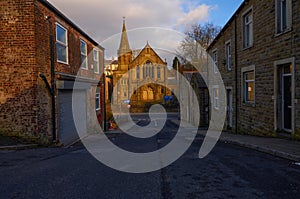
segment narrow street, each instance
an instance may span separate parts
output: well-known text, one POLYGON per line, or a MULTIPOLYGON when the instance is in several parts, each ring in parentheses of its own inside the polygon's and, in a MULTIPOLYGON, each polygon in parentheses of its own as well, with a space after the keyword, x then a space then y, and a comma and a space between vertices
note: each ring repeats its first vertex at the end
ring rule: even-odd
MULTIPOLYGON (((294 165, 292 162, 252 150, 220 142, 208 156, 203 159, 198 159, 198 152, 203 138, 198 137, 186 153, 178 160, 169 166, 159 171, 142 174, 130 174, 117 171, 104 165, 93 158, 80 142, 69 148, 41 148, 17 151, 0 151, 0 198, 152 198, 272 198, 297 198, 300 193, 300 166, 294 165)), ((138 139, 130 137, 123 133, 112 133, 108 135, 111 141, 120 147, 131 151, 140 152, 154 151, 166 145, 174 136, 178 127, 174 122, 168 120, 163 130, 157 135, 147 139, 138 139)), ((146 114, 132 117, 140 125, 146 125, 149 119, 146 114)), ((175 119, 172 114, 169 119, 175 119)))

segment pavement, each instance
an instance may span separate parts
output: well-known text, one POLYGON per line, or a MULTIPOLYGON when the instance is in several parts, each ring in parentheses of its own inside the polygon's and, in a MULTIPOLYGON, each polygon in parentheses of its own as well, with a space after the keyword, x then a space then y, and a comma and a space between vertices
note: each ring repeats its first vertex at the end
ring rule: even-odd
MULTIPOLYGON (((245 147, 262 152, 270 154, 274 156, 294 161, 300 164, 300 141, 291 139, 287 136, 283 136, 274 138, 268 137, 263 137, 248 135, 237 134, 229 132, 222 132, 221 137, 220 135, 219 141, 245 147)), ((199 130, 198 133, 205 137, 207 131, 205 130, 199 130)), ((180 120, 172 120, 174 123, 179 124, 180 120)))
MULTIPOLYGON (((276 138, 262 137, 247 135, 236 134, 228 132, 222 132, 221 136, 219 140, 219 141, 227 143, 233 144, 252 149, 286 159, 298 162, 300 162, 300 141, 294 140, 287 138, 276 138)), ((202 131, 202 132, 203 136, 207 133, 202 131)))
MULTIPOLYGON (((274 156, 279 157, 290 160, 300 163, 300 141, 291 139, 287 137, 274 138, 266 137, 262 137, 246 135, 236 134, 227 132, 223 132, 220 137, 219 141, 231 144, 233 144, 252 149, 262 152, 270 154, 274 156)), ((37 147, 39 145, 23 142, 15 138, 0 136, 0 150, 20 150, 37 147)), ((203 136, 207 135, 205 130, 200 130, 197 132, 203 136)), ((175 120, 171 121, 177 124, 181 121, 175 120)), ((107 134, 114 133, 114 131, 108 131, 107 134)))
POLYGON ((0 150, 20 150, 32 148, 38 147, 38 145, 37 144, 33 144, 29 142, 16 137, 2 136, 0 136, 0 150))

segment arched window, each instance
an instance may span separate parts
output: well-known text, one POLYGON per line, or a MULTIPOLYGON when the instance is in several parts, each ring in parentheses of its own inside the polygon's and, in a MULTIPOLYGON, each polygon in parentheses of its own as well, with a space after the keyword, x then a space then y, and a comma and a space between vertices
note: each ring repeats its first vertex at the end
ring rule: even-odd
POLYGON ((160 79, 161 77, 161 69, 158 65, 157 70, 157 78, 160 79))
POLYGON ((147 60, 145 66, 144 65, 145 70, 144 71, 145 75, 143 76, 148 77, 153 77, 154 73, 153 75, 153 66, 151 61, 147 60))
POLYGON ((138 65, 136 68, 136 79, 140 79, 140 67, 138 65))

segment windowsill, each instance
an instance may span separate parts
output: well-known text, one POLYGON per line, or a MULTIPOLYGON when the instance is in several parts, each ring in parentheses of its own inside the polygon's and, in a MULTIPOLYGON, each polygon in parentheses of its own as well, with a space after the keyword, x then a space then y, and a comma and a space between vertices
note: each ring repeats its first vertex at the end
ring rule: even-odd
POLYGON ((286 29, 285 31, 277 33, 273 36, 276 37, 274 38, 279 37, 283 35, 292 31, 292 28, 288 28, 290 29, 286 29))
POLYGON ((88 70, 88 68, 86 68, 80 67, 80 69, 84 70, 88 70))
POLYGON ((96 111, 100 111, 102 109, 100 108, 98 109, 96 109, 96 111))
POLYGON ((254 45, 250 45, 252 46, 244 47, 243 46, 242 51, 244 51, 252 48, 254 45))
POLYGON ((67 62, 62 61, 58 60, 56 61, 61 64, 69 65, 69 63, 67 62))

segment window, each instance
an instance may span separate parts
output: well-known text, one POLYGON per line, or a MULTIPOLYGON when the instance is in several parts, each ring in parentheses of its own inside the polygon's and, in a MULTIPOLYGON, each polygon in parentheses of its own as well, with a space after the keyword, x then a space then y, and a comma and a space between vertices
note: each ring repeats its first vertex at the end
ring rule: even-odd
POLYGON ((276 32, 279 33, 281 33, 290 30, 292 25, 292 0, 275 0, 276 2, 276 32))
POLYGON ((86 42, 85 42, 82 40, 80 40, 80 44, 81 56, 81 63, 82 61, 81 66, 81 68, 86 69, 87 69, 87 47, 86 42))
POLYGON ((253 16, 252 9, 251 9, 243 15, 243 47, 246 48, 253 46, 253 16))
POLYGON ((97 49, 94 49, 93 52, 94 67, 94 71, 95 73, 99 73, 99 53, 97 49))
POLYGON ((214 50, 212 53, 212 59, 214 63, 214 64, 213 68, 215 74, 216 73, 218 72, 217 65, 218 64, 217 57, 217 50, 214 50))
POLYGON ((213 105, 215 109, 219 109, 219 88, 218 87, 214 87, 213 90, 213 105))
POLYGON ((254 66, 252 66, 248 67, 242 68, 242 74, 243 84, 242 88, 243 92, 243 101, 246 102, 250 102, 254 103, 255 101, 255 70, 254 66))
POLYGON ((228 42, 226 44, 226 50, 225 48, 226 52, 226 62, 227 70, 230 71, 231 69, 231 44, 232 43, 228 42))
POLYGON ((100 87, 97 87, 96 90, 95 105, 96 110, 100 110, 101 109, 100 102, 100 87))
POLYGON ((152 64, 149 60, 147 61, 146 62, 146 63, 143 68, 144 68, 143 71, 144 75, 143 76, 144 78, 149 77, 155 78, 154 77, 154 69, 152 64))
POLYGON ((128 80, 126 79, 121 79, 121 85, 127 85, 128 84, 128 80))
POLYGON ((136 79, 140 79, 140 67, 138 65, 136 68, 136 79))
POLYGON ((158 65, 157 70, 157 78, 160 79, 161 77, 161 69, 158 65))
POLYGON ((56 51, 57 61, 68 64, 68 50, 67 35, 67 31, 64 27, 59 24, 56 24, 56 51))
POLYGON ((151 69, 151 77, 154 78, 154 66, 152 64, 151 69))

